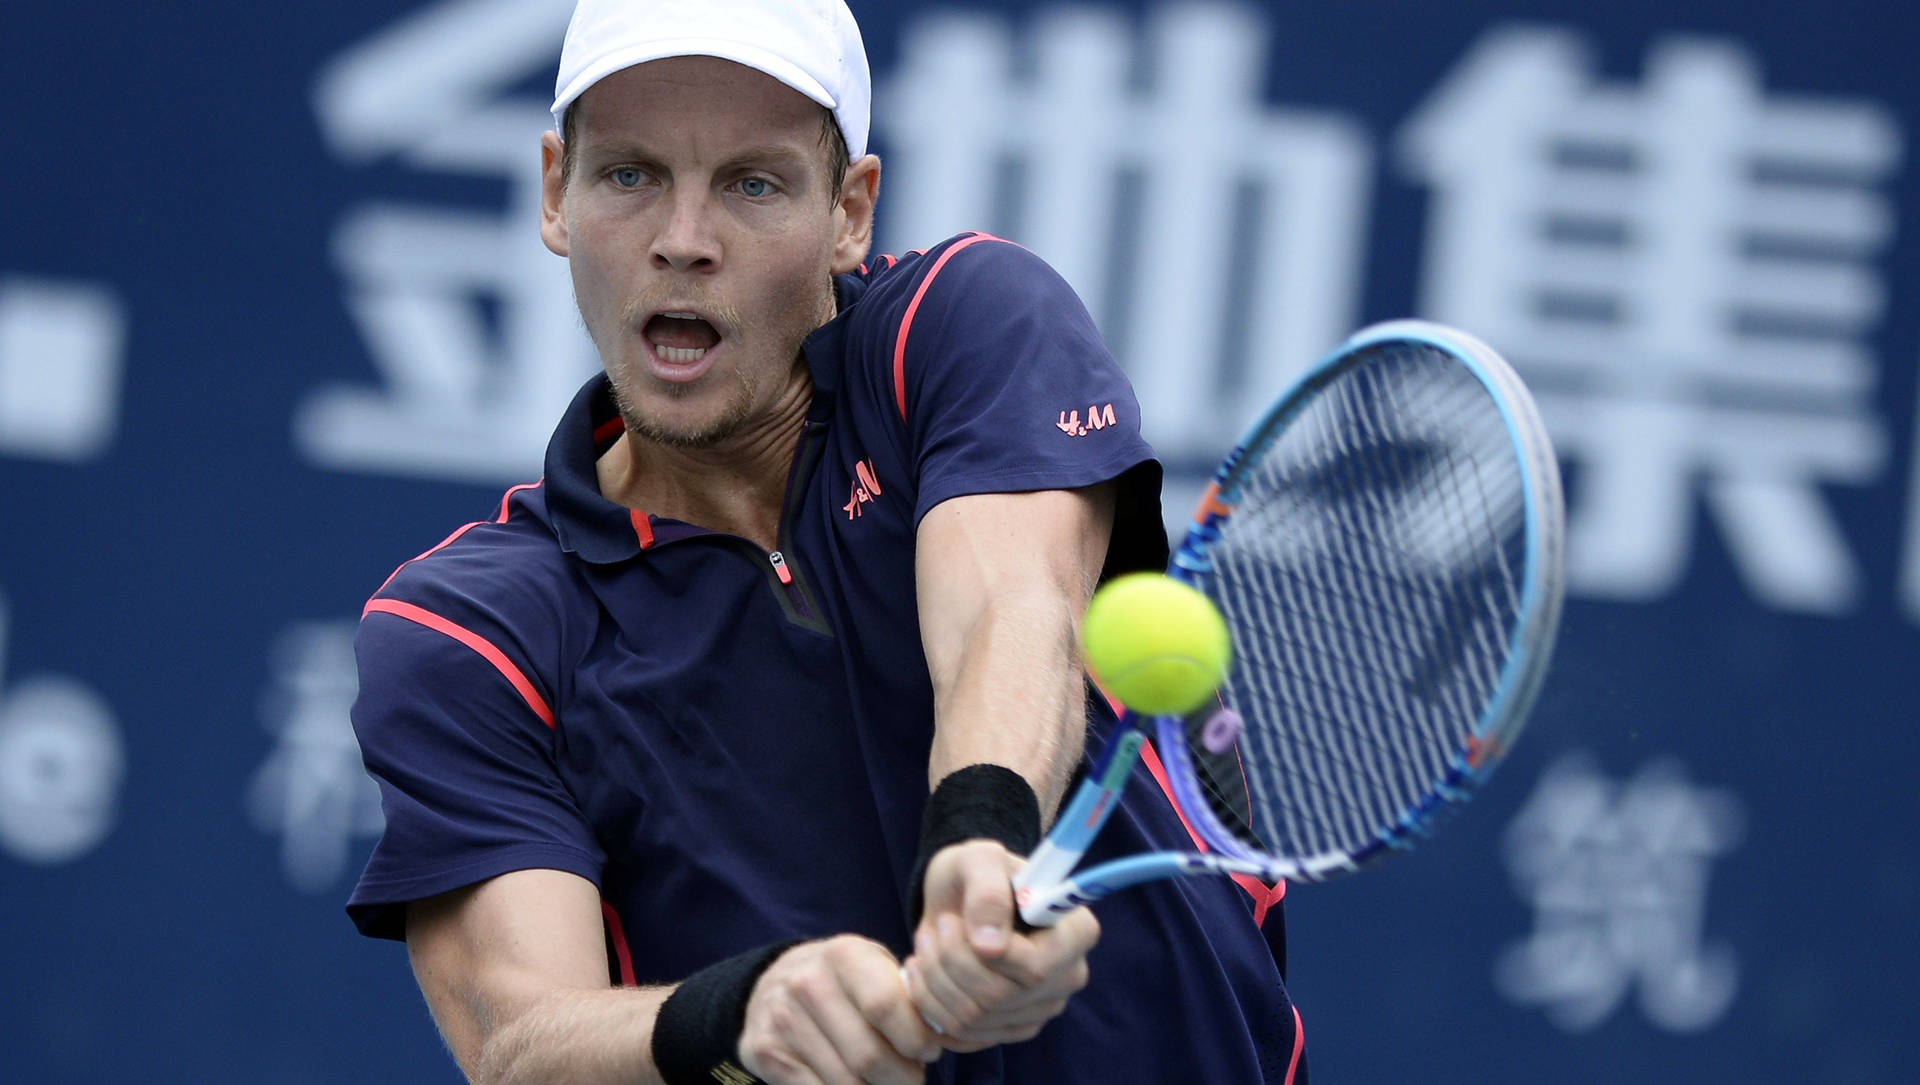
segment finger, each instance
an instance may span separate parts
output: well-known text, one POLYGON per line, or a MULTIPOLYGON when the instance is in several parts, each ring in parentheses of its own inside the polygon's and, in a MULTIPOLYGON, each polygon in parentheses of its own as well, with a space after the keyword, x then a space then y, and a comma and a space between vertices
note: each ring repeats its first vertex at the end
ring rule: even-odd
POLYGON ((771 1068, 758 1070, 748 1069, 768 1085, 837 1085, 814 1073, 807 1067, 793 1060, 793 1056, 789 1054, 784 1061, 777 1063, 771 1068))
POLYGON ((946 846, 935 853, 927 865, 923 885, 923 921, 933 914, 944 911, 959 912, 964 898, 965 855, 983 841, 971 841, 946 846))
POLYGON ((906 962, 905 969, 910 991, 917 1009, 929 1025, 941 1035, 943 1044, 967 1022, 979 1019, 982 1009, 946 975, 939 964, 937 940, 930 930, 924 928, 916 937, 916 955, 906 962))
POLYGON ((896 963, 890 952, 876 947, 872 958, 842 972, 842 982, 848 998, 869 1027, 900 1057, 917 1065, 935 1061, 942 1051, 937 1038, 917 1008, 908 983, 906 967, 896 963))
POLYGON ((994 957, 1006 951, 1014 913, 1014 905, 1009 856, 1002 846, 969 847, 964 855, 962 916, 966 924, 968 938, 975 952, 984 957, 994 957))
POLYGON ((1029 1024, 978 1031, 966 1037, 967 1050, 976 1051, 1007 1044, 1022 1043, 1033 1039, 1043 1031, 1047 1022, 1053 1020, 1051 1016, 1044 1020, 1029 1024))
POLYGON ((901 966, 900 975, 918 1014, 929 1030, 943 1042, 949 1028, 953 1023, 951 1012, 934 997, 928 989, 915 958, 909 957, 901 966))
POLYGON ((812 1067, 825 1065, 832 1060, 832 1046, 804 1012, 791 1002, 781 1001, 777 1006, 771 1005, 762 1011, 766 1019, 758 1024, 750 1020, 740 1040, 741 1063, 748 1071, 769 1085, 838 1085, 821 1077, 812 1067))
POLYGON ((955 916, 941 916, 929 940, 932 951, 920 954, 920 967, 930 987, 955 1012, 961 1029, 974 1029, 984 1022, 992 1022, 996 1013, 1008 1003, 1022 999, 1024 992, 1015 982, 995 972, 975 954, 964 926, 955 916))
MULTIPOLYGON (((922 995, 915 985, 919 982, 911 971, 912 961, 910 957, 907 962, 901 964, 899 968, 899 977, 903 985, 907 988, 909 1000, 915 1004, 917 1011, 922 995)), ((944 1031, 922 1011, 917 1013, 926 1028, 936 1036, 944 1031)))
POLYGON ((938 955, 936 959, 940 973, 957 985, 970 998, 990 1013, 996 1007, 1021 995, 1021 985, 992 969, 992 959, 983 959, 976 951, 972 930, 956 917, 943 915, 936 922, 934 939, 938 955))
POLYGON ((900 976, 907 989, 916 1014, 936 1043, 944 1048, 951 1031, 958 1028, 962 1015, 934 994, 921 967, 913 957, 901 966, 900 976))
POLYGON ((1066 996, 1025 1000, 1001 1008, 964 1033, 968 1039, 977 1039, 985 1035, 997 1035, 1003 1031, 1036 1028, 1043 1025, 1064 1011, 1070 1000, 1066 996))
MULTIPOLYGON (((810 1018, 831 1049, 830 1062, 812 1061, 812 1065, 830 1085, 843 1081, 883 1085, 910 1085, 923 1079, 921 1064, 895 1050, 889 1041, 870 1023, 855 999, 867 996, 852 989, 865 986, 859 976, 849 976, 844 961, 836 961, 835 974, 810 982, 800 989, 801 1002, 810 1018)), ((897 983, 893 995, 899 999, 897 983)))
POLYGON ((932 1031, 935 1041, 946 1050, 961 1052, 979 1050, 1003 1041, 996 1039, 981 1040, 982 1035, 998 1035, 998 1030, 1042 1023, 1057 1015, 1065 1006, 1065 998, 1019 1000, 1011 1010, 1003 1008, 990 1012, 980 1008, 956 987, 936 977, 930 979, 922 970, 917 958, 910 958, 901 971, 920 1018, 932 1031))
MULTIPOLYGON (((840 972, 870 955, 891 967, 892 955, 875 943, 849 936, 822 943, 811 943, 779 958, 755 986, 739 1043, 742 1065, 772 1085, 859 1085, 860 1079, 848 1062, 849 1052, 858 1061, 870 1060, 873 1054, 851 1043, 842 1051, 841 1020, 847 1016, 858 1018, 842 987, 840 972)), ((885 1047, 884 1040, 872 1033, 870 1047, 885 1047)), ((884 1079, 891 1085, 898 1081, 918 1081, 919 1077, 884 1079)))
POLYGON ((1075 992, 1084 987, 1087 980, 1086 956, 1098 942, 1100 930, 1098 922, 1088 909, 1080 908, 1066 914, 1058 925, 1011 938, 1005 955, 982 963, 1031 993, 1051 997, 1075 992))
POLYGON ((1062 1012, 1069 1003, 1063 999, 1029 1007, 1005 1019, 982 1023, 966 1029, 959 1029, 939 1037, 944 1050, 960 1053, 968 1053, 1011 1042, 1022 1042, 1033 1037, 1062 1012))

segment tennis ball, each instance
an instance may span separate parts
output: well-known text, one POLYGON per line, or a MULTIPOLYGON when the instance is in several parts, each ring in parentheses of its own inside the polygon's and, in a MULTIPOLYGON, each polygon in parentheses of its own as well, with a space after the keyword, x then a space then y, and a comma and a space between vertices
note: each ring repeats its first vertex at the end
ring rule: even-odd
POLYGON ((1185 715, 1205 703, 1226 675, 1231 655, 1230 637, 1224 621, 1212 602, 1197 589, 1158 573, 1136 573, 1113 579, 1099 590, 1090 603, 1082 629, 1082 644, 1090 670, 1105 690, 1134 712, 1147 715, 1185 715))

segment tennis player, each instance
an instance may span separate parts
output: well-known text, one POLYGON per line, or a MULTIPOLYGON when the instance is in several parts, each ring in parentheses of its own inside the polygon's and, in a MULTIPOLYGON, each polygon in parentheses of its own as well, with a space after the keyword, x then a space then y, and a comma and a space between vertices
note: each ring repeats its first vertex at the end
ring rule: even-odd
MULTIPOLYGON (((901 257, 868 255, 882 168, 868 152, 870 78, 858 30, 842 0, 581 0, 566 37, 543 160, 542 239, 569 263, 580 313, 604 365, 558 422, 539 482, 511 489, 494 514, 402 566, 367 603, 358 638, 361 686, 353 720, 388 823, 347 908, 364 934, 405 939, 416 976, 450 1051, 473 1080, 684 1083, 1304 1081, 1299 1027, 1281 978, 1278 891, 1213 879, 1160 882, 1033 933, 1016 929, 1009 880, 1079 769, 1088 730, 1110 728, 1113 714, 1089 692, 1075 646, 1077 619, 1102 576, 1165 563, 1156 463, 1139 433, 1139 406, 1071 290, 1032 253, 988 235, 966 234, 901 257)), ((1096 853, 1189 846, 1182 820, 1144 767, 1096 853)))

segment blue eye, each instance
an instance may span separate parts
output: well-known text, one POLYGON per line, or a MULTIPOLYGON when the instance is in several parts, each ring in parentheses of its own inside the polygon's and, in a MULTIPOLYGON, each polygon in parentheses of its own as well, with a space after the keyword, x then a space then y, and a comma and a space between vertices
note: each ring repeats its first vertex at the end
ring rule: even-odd
POLYGON ((772 184, 763 178, 749 177, 741 180, 739 184, 741 193, 750 198, 757 198, 772 194, 773 190, 772 184))
POLYGON ((645 175, 637 168, 628 167, 615 170, 609 175, 615 184, 621 187, 634 187, 642 183, 645 175))

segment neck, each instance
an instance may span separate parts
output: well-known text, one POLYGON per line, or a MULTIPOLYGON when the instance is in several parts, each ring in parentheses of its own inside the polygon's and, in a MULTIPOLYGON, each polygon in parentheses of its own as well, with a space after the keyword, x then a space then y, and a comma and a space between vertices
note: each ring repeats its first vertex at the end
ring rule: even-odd
POLYGON ((597 470, 601 494, 621 505, 755 541, 762 549, 777 550, 779 519, 789 473, 812 398, 811 379, 804 366, 796 366, 794 378, 762 420, 711 446, 692 448, 668 445, 644 438, 629 430, 599 459, 597 470))

